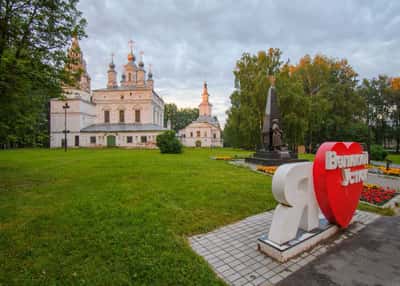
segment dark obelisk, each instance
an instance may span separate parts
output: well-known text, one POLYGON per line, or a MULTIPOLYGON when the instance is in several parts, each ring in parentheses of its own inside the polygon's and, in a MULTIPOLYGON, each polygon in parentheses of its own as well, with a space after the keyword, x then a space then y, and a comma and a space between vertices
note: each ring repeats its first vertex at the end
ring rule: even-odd
POLYGON ((275 85, 274 78, 270 77, 271 86, 268 91, 267 99, 266 103, 266 107, 263 124, 262 135, 263 140, 262 144, 262 148, 266 151, 274 151, 273 142, 273 132, 272 128, 273 124, 273 120, 278 120, 280 123, 281 118, 277 100, 275 85))
POLYGON ((287 163, 301 162, 307 160, 299 160, 296 153, 290 152, 282 142, 283 130, 280 128, 281 116, 279 109, 275 85, 275 78, 271 76, 270 79, 271 84, 268 92, 262 132, 262 147, 254 153, 253 157, 246 158, 245 161, 249 163, 268 166, 276 166, 287 163))

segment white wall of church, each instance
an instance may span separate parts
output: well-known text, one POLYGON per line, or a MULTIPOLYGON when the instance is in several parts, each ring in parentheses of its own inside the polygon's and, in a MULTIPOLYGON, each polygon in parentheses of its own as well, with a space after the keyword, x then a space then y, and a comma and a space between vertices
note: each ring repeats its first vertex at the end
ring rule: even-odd
POLYGON ((185 128, 179 131, 179 135, 181 143, 185 146, 190 147, 197 147, 197 141, 201 141, 201 147, 223 147, 223 142, 221 137, 221 133, 220 129, 210 124, 206 123, 192 123, 185 128))
POLYGON ((99 124, 105 123, 105 112, 107 109, 110 113, 110 123, 121 123, 119 115, 120 110, 124 110, 124 123, 131 123, 154 124, 161 126, 163 126, 163 122, 164 102, 158 96, 154 95, 151 89, 143 89, 139 91, 129 91, 109 90, 94 91, 93 96, 93 102, 96 103, 96 123, 99 124), (136 115, 135 117, 136 110, 140 110, 140 122, 136 122, 136 115))
MULTIPOLYGON (((107 136, 115 136, 115 147, 138 148, 156 148, 156 137, 161 132, 112 132, 106 133, 102 132, 84 133, 76 132, 72 132, 67 134, 67 145, 69 148, 80 147, 107 147, 107 136)), ((64 133, 56 133, 51 136, 52 144, 51 148, 61 148, 64 137, 64 133)))
POLYGON ((95 121, 95 105, 82 99, 75 98, 77 99, 69 99, 65 101, 58 99, 52 99, 50 102, 50 147, 61 147, 64 136, 65 122, 65 112, 62 107, 67 102, 70 107, 67 111, 67 129, 70 133, 67 136, 67 142, 70 147, 74 146, 74 136, 79 135, 81 129, 93 124, 95 121))

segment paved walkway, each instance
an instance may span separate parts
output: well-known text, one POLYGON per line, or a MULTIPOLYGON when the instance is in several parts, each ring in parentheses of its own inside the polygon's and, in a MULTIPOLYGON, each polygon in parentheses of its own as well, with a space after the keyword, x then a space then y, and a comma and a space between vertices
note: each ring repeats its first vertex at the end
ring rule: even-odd
POLYGON ((394 189, 395 190, 400 191, 400 177, 396 177, 392 176, 392 177, 375 174, 369 173, 367 178, 366 183, 373 184, 375 184, 383 187, 386 188, 394 189))
POLYGON ((383 217, 376 220, 358 233, 359 234, 330 249, 325 255, 321 256, 303 268, 278 283, 278 285, 285 286, 299 286, 303 285, 318 286, 334 286, 338 285, 342 286, 353 285, 381 285, 394 286, 400 285, 400 217, 383 217))
POLYGON ((333 247, 357 233, 367 225, 371 223, 380 216, 367 212, 357 211, 353 219, 353 224, 346 232, 339 234, 336 238, 319 245, 308 252, 303 253, 300 257, 292 259, 285 263, 280 263, 274 260, 257 250, 257 241, 260 236, 269 230, 272 219, 273 211, 263 213, 249 217, 241 221, 228 225, 206 234, 197 235, 189 238, 190 243, 193 249, 206 260, 217 274, 220 277, 229 285, 273 285, 292 274, 325 253, 332 247, 333 247))

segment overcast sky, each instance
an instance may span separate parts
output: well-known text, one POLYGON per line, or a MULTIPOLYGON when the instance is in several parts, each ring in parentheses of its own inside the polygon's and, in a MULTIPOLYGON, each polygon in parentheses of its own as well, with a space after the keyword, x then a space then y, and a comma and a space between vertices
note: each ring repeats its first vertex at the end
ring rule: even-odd
POLYGON ((184 0, 180 1, 120 0, 81 0, 79 6, 88 22, 87 37, 80 42, 88 65, 88 70, 92 78, 92 89, 103 88, 106 84, 106 71, 113 51, 116 55, 114 60, 120 81, 122 66, 127 62, 128 42, 131 38, 135 43, 135 52, 137 56, 140 50, 144 51, 145 65, 152 63, 155 89, 163 98, 165 102, 174 102, 180 107, 196 107, 200 102, 203 81, 208 81, 210 100, 213 105, 213 112, 224 125, 226 119, 225 112, 229 107, 229 97, 233 89, 233 68, 243 52, 253 53, 273 47, 280 48, 283 52, 283 59, 296 63, 302 55, 320 53, 339 58, 347 58, 360 77, 373 77, 383 73, 392 76, 400 76, 400 1, 349 1, 285 1, 279 0, 249 1, 210 1, 202 0, 196 1, 184 0))

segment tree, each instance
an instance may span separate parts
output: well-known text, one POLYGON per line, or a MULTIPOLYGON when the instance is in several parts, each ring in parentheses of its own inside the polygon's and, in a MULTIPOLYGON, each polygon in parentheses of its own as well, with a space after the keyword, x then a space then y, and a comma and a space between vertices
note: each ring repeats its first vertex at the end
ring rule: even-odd
POLYGON ((87 22, 82 17, 82 13, 76 9, 77 0, 44 1, 40 0, 0 0, 0 140, 0 145, 5 146, 33 146, 47 144, 48 124, 48 102, 50 97, 59 97, 61 93, 61 83, 68 78, 65 68, 66 56, 64 48, 70 40, 73 33, 80 37, 84 36, 84 28, 87 22))
POLYGON ((248 53, 244 53, 241 58, 236 64, 236 69, 234 72, 236 89, 231 96, 231 107, 227 113, 227 121, 224 133, 224 138, 231 146, 253 149, 261 145, 262 139, 261 131, 264 117, 267 92, 270 85, 268 76, 277 74, 282 63, 280 50, 271 48, 267 52, 261 51, 256 55, 252 55, 248 53))
POLYGON ((182 129, 184 128, 193 121, 197 119, 199 116, 199 112, 198 108, 182 108, 178 109, 176 105, 172 103, 170 103, 165 105, 164 117, 164 121, 166 125, 168 120, 171 120, 171 125, 173 130, 177 132, 182 129))
POLYGON ((364 102, 356 91, 357 81, 357 74, 344 58, 339 60, 322 55, 317 55, 313 58, 307 55, 300 59, 299 64, 293 67, 292 73, 297 77, 300 77, 303 83, 304 93, 310 98, 310 109, 308 113, 308 133, 306 140, 311 150, 318 144, 325 141, 341 141, 352 140, 346 130, 351 129, 353 124, 357 125, 360 121, 364 102))
POLYGON ((306 133, 308 125, 307 119, 311 104, 310 98, 306 96, 303 87, 302 82, 300 77, 292 73, 290 64, 285 64, 281 69, 281 70, 277 77, 276 85, 282 119, 284 134, 284 138, 291 150, 297 150, 298 145, 304 144, 304 137, 306 133))
POLYGON ((230 95, 231 106, 227 113, 227 121, 224 132, 225 143, 236 147, 251 148, 259 147, 265 107, 265 102, 269 85, 267 74, 274 74, 276 78, 276 85, 279 104, 282 115, 283 130, 285 131, 284 139, 291 149, 295 150, 299 144, 307 143, 309 150, 313 151, 317 145, 325 141, 347 141, 352 140, 365 141, 368 137, 368 129, 364 122, 365 99, 357 91, 357 74, 344 58, 340 60, 322 55, 317 55, 313 58, 307 55, 300 59, 298 64, 292 65, 288 62, 282 65, 280 58, 282 53, 277 49, 271 49, 267 52, 261 52, 256 56, 245 53, 238 62, 234 72, 236 90, 230 95))
POLYGON ((175 130, 174 128, 176 125, 177 115, 178 109, 175 103, 166 103, 164 106, 164 126, 167 126, 168 120, 170 120, 172 128, 175 130))
POLYGON ((178 139, 176 138, 176 134, 174 130, 169 130, 159 134, 156 138, 156 143, 159 148, 161 153, 169 153, 173 154, 182 153, 182 145, 178 139))
POLYGON ((370 80, 364 79, 362 84, 359 88, 358 91, 365 101, 367 106, 365 116, 367 124, 374 134, 374 138, 369 140, 370 144, 374 143, 380 145, 388 145, 388 142, 397 138, 398 122, 397 104, 399 104, 398 93, 391 85, 390 79, 386 75, 381 75, 370 80))
POLYGON ((400 77, 396 78, 393 78, 391 82, 391 91, 389 95, 388 102, 391 107, 390 112, 390 116, 392 123, 392 135, 396 143, 396 153, 400 153, 400 77))

